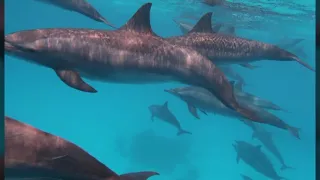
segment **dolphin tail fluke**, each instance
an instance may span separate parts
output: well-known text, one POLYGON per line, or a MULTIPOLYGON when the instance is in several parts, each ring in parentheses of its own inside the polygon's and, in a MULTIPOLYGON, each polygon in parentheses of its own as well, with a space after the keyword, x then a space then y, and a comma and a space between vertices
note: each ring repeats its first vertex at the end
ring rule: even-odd
POLYGON ((294 55, 295 56, 291 56, 291 59, 294 60, 303 66, 314 72, 315 72, 315 69, 305 62, 301 60, 301 59, 294 55))
POLYGON ((295 169, 292 167, 288 166, 284 164, 283 164, 281 168, 282 171, 289 169, 295 169))
POLYGON ((179 136, 183 134, 190 134, 191 136, 192 133, 188 131, 182 129, 181 128, 177 134, 177 136, 179 136))
POLYGON ((143 172, 138 172, 123 174, 118 177, 120 177, 119 180, 146 180, 151 177, 157 175, 159 175, 159 173, 151 171, 141 171, 143 172))
POLYGON ((300 131, 301 129, 300 128, 292 127, 288 126, 290 127, 287 128, 290 133, 295 137, 300 140, 300 131))

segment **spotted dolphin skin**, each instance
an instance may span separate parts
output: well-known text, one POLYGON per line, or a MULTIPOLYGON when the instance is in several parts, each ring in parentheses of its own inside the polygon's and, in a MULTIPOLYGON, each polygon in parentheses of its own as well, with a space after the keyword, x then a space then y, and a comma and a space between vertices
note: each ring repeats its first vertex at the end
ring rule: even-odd
POLYGON ((118 175, 84 150, 78 146, 57 136, 51 134, 40 130, 11 118, 5 116, 5 174, 6 178, 37 179, 66 179, 89 180, 146 180, 150 177, 158 174, 158 173, 150 171, 131 173, 120 175, 118 175))
POLYGON ((269 151, 280 161, 281 165, 282 165, 281 170, 290 169, 294 169, 291 167, 286 165, 282 156, 278 149, 274 143, 272 136, 272 134, 264 129, 265 128, 260 127, 255 130, 254 131, 252 137, 253 138, 257 139, 263 144, 265 148, 269 151))
MULTIPOLYGON (((185 87, 163 90, 177 97, 186 102, 190 113, 195 117, 199 119, 199 114, 198 116, 197 109, 204 113, 210 112, 216 114, 233 118, 236 118, 242 121, 254 130, 256 126, 250 121, 244 119, 242 115, 230 109, 225 106, 214 96, 210 92, 203 88, 199 87, 191 86, 187 86, 189 87, 185 87)), ((249 109, 257 114, 261 120, 260 124, 261 123, 270 125, 281 129, 288 130, 292 135, 298 139, 300 139, 299 128, 294 127, 289 125, 281 119, 269 112, 262 109, 251 104, 244 103, 241 101, 238 102, 242 104, 240 105, 249 109)), ((238 94, 235 93, 236 99, 238 94)))
POLYGON ((115 28, 117 28, 108 21, 91 5, 85 0, 35 0, 37 1, 56 6, 67 10, 77 12, 86 16, 96 21, 105 23, 106 24, 111 27, 115 28))
POLYGON ((153 105, 149 106, 149 110, 151 113, 151 120, 154 121, 155 116, 163 121, 168 123, 172 125, 178 129, 177 135, 186 134, 192 134, 192 133, 185 130, 181 127, 180 123, 168 108, 168 103, 167 101, 162 105, 153 105))
POLYGON ((222 64, 239 64, 252 62, 262 60, 287 61, 295 61, 299 63, 310 70, 315 71, 315 69, 300 59, 295 55, 277 46, 257 41, 227 35, 218 33, 212 33, 211 21, 212 13, 213 12, 209 12, 202 17, 193 28, 187 35, 171 37, 167 38, 168 41, 172 43, 181 45, 191 47, 210 59, 217 65, 222 64))
POLYGON ((236 160, 238 164, 240 160, 242 160, 258 172, 273 180, 285 180, 286 178, 279 176, 275 170, 272 164, 266 155, 261 149, 260 145, 256 146, 244 141, 236 141, 233 145, 234 148, 237 154, 236 160))
POLYGON ((256 114, 247 109, 240 106, 236 100, 233 93, 233 88, 225 76, 211 61, 194 50, 190 48, 169 43, 164 39, 158 36, 152 31, 150 23, 150 15, 151 3, 147 3, 142 6, 124 26, 117 30, 113 31, 86 29, 70 29, 66 28, 44 29, 29 30, 13 33, 5 36, 5 53, 49 68, 55 71, 59 78, 66 84, 71 87, 81 91, 94 93, 98 91, 83 80, 82 76, 96 80, 119 83, 144 83, 170 81, 178 81, 187 84, 197 85, 206 88, 228 107, 235 110, 247 118, 254 121, 260 121, 256 114))

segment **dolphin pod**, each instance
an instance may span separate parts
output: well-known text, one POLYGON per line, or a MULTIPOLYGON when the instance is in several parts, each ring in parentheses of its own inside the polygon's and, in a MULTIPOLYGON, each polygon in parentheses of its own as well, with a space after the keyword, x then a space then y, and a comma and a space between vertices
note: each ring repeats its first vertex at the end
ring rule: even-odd
POLYGON ((175 36, 167 38, 168 41, 174 44, 178 44, 184 46, 191 47, 210 59, 217 65, 222 64, 239 64, 263 60, 286 61, 295 61, 312 71, 315 71, 315 69, 300 59, 295 55, 289 52, 274 45, 261 42, 228 35, 223 34, 219 33, 213 33, 211 20, 212 16, 212 11, 203 15, 193 28, 185 35, 179 36, 175 36))
POLYGON ((111 27, 115 28, 117 28, 108 21, 93 7, 85 0, 35 0, 44 3, 49 4, 71 11, 77 12, 94 20, 100 22, 102 22, 111 27))
POLYGON ((9 117, 5 117, 5 178, 16 178, 45 179, 67 179, 90 180, 147 180, 150 176, 159 175, 157 172, 148 171, 142 172, 130 173, 119 175, 114 172, 80 147, 62 138, 40 130, 11 118, 9 117))
POLYGON ((63 28, 40 29, 20 31, 5 36, 5 52, 9 55, 15 56, 20 58, 54 70, 59 78, 66 84, 71 87, 81 91, 94 93, 98 91, 83 80, 82 77, 103 81, 122 83, 144 83, 170 81, 178 81, 187 84, 202 86, 207 89, 217 97, 225 106, 234 110, 241 114, 248 119, 259 122, 263 121, 253 112, 239 105, 233 94, 233 88, 223 73, 209 60, 194 50, 190 48, 169 43, 168 41, 156 35, 153 31, 150 24, 150 15, 151 3, 147 3, 138 9, 138 10, 126 24, 119 29, 112 31, 87 29, 63 28))
MULTIPOLYGON (((243 117, 238 113, 230 109, 225 107, 218 99, 205 89, 200 87, 191 87, 186 87, 164 90, 186 102, 190 113, 194 116, 199 119, 199 116, 197 112, 197 109, 206 114, 206 112, 211 112, 217 114, 223 115, 224 116, 236 118, 242 121, 243 117)), ((275 127, 282 129, 287 130, 296 138, 300 139, 299 132, 299 128, 294 127, 289 125, 281 119, 267 111, 263 110, 263 109, 247 103, 243 103, 239 101, 243 107, 244 106, 257 114, 262 121, 258 123, 268 124, 275 127)), ((237 94, 235 94, 235 95, 237 99, 237 94)))

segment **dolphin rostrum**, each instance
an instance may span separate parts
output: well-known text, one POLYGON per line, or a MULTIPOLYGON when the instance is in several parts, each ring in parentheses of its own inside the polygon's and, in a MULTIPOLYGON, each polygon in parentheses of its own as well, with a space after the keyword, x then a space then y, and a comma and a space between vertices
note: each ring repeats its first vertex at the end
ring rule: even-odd
POLYGON ((5 36, 5 52, 10 55, 24 59, 49 68, 54 70, 60 79, 66 84, 71 87, 81 91, 94 93, 98 92, 81 78, 85 77, 97 80, 120 83, 141 83, 171 81, 178 81, 187 84, 197 85, 206 88, 212 93, 229 108, 233 109, 249 119, 255 121, 261 121, 253 112, 240 106, 236 100, 233 93, 233 88, 223 73, 209 60, 191 48, 172 44, 155 34, 152 29, 150 23, 150 15, 151 3, 147 3, 142 6, 124 26, 117 30, 112 31, 88 29, 62 28, 29 30, 13 33, 5 36))
POLYGON ((239 64, 252 62, 262 60, 289 61, 295 61, 299 63, 309 69, 315 71, 313 67, 304 62, 295 55, 277 46, 261 42, 228 35, 219 33, 212 33, 212 27, 211 23, 212 11, 202 16, 201 18, 193 28, 187 35, 178 36, 166 38, 169 42, 189 47, 191 47, 210 59, 217 65, 222 64, 239 64))
POLYGON ((94 180, 147 180, 149 177, 160 174, 150 171, 131 173, 120 175, 118 175, 102 163, 78 146, 62 138, 43 131, 8 117, 5 117, 5 178, 38 179, 61 179, 94 180))
POLYGON ((168 101, 167 101, 162 105, 153 105, 149 106, 149 109, 151 113, 151 120, 154 121, 154 117, 156 117, 162 120, 163 121, 168 123, 172 125, 178 129, 177 135, 186 134, 192 134, 192 133, 185 130, 181 127, 180 123, 173 114, 168 108, 168 101))
POLYGON ((252 138, 255 138, 259 140, 266 148, 267 149, 280 161, 281 165, 282 165, 281 170, 290 169, 294 169, 291 167, 286 165, 282 156, 278 149, 274 143, 272 136, 272 134, 264 129, 265 128, 260 127, 258 128, 256 128, 253 132, 252 138))
POLYGON ((107 25, 114 28, 117 28, 108 21, 92 6, 85 0, 35 0, 37 1, 56 6, 67 10, 77 12, 90 18, 96 21, 105 23, 107 25))
POLYGON ((242 160, 258 172, 273 180, 279 180, 286 179, 286 178, 279 176, 275 170, 272 164, 266 155, 261 149, 260 145, 255 146, 247 142, 243 141, 235 141, 235 144, 232 145, 237 153, 237 157, 236 160, 238 164, 240 160, 242 160))
MULTIPOLYGON (((236 118, 242 121, 253 129, 255 128, 251 121, 246 123, 242 115, 228 108, 221 103, 217 98, 204 88, 192 86, 185 87, 170 89, 165 91, 179 98, 187 103, 189 111, 193 116, 199 119, 199 116, 197 112, 197 109, 206 114, 209 112, 229 117, 236 118)), ((259 119, 261 119, 260 123, 268 124, 281 129, 287 130, 294 136, 300 140, 299 132, 299 128, 293 127, 289 125, 285 122, 276 116, 269 112, 261 108, 255 106, 251 104, 244 103, 240 101, 241 105, 252 111, 259 116, 259 119)), ((237 95, 235 92, 235 96, 237 99, 237 95)))

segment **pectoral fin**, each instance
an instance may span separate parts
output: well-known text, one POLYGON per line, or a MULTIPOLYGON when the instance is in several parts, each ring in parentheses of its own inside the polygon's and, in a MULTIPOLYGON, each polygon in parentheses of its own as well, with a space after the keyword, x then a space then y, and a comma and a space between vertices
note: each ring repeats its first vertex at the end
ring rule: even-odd
POLYGON ((77 72, 70 70, 55 70, 56 73, 63 82, 69 86, 73 88, 84 92, 87 92, 94 93, 98 91, 96 90, 85 82, 83 81, 78 72, 77 72))
POLYGON ((198 119, 200 119, 199 115, 198 114, 197 110, 192 104, 188 103, 187 103, 189 112, 195 117, 198 119))
POLYGON ((238 164, 240 160, 240 156, 238 154, 236 160, 237 164, 238 164))

